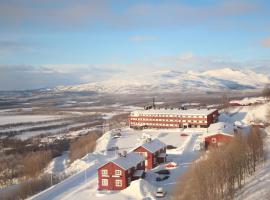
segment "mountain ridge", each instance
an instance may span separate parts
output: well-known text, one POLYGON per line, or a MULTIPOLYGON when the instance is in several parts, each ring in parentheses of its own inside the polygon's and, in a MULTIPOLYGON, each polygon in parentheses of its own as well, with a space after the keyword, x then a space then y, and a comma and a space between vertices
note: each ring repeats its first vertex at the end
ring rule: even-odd
POLYGON ((204 71, 194 71, 190 70, 186 72, 183 72, 175 70, 163 70, 145 73, 144 74, 120 73, 106 80, 97 82, 68 86, 59 86, 54 89, 58 91, 92 91, 100 93, 117 93, 121 94, 134 93, 153 93, 176 92, 185 92, 192 91, 211 92, 229 89, 230 90, 251 90, 263 88, 265 85, 270 84, 270 80, 267 75, 258 73, 252 70, 237 70, 229 68, 224 68, 220 69, 216 69, 204 71))

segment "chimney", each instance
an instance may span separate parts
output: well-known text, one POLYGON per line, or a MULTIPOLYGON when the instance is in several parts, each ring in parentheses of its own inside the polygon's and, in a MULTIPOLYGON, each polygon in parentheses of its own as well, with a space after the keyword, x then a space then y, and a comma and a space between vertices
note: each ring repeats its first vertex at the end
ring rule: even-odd
POLYGON ((156 107, 155 102, 155 98, 153 98, 153 103, 152 106, 154 110, 156 107))

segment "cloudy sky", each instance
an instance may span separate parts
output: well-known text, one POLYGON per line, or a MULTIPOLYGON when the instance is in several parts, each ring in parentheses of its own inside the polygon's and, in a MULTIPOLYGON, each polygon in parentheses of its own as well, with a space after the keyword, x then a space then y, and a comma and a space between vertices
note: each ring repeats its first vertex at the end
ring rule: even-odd
POLYGON ((206 0, 147 0, 18 0, 0 0, 0 90, 15 90, 51 87, 58 85, 69 85, 102 80, 120 72, 134 72, 149 70, 171 69, 183 71, 188 70, 201 70, 226 67, 239 68, 245 68, 270 69, 270 4, 268 0, 228 0, 224 1, 206 0))

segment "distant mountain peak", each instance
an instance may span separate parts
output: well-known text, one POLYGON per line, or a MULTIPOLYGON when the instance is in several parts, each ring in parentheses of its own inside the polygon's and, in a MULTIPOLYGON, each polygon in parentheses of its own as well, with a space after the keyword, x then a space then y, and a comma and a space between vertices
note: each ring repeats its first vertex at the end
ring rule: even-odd
POLYGON ((197 71, 191 71, 184 72, 173 70, 163 70, 138 74, 126 73, 114 76, 107 80, 103 81, 72 86, 60 86, 56 88, 56 90, 67 91, 92 91, 100 93, 153 93, 176 92, 201 91, 201 92, 218 91, 225 89, 236 90, 250 90, 262 88, 267 84, 270 84, 269 76, 257 73, 251 70, 238 70, 230 68, 223 68, 221 69, 214 69, 201 72, 197 71))

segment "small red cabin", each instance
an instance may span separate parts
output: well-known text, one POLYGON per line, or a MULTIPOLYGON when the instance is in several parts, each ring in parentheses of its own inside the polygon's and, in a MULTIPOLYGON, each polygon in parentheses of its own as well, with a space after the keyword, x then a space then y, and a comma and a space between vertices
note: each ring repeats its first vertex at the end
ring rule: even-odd
POLYGON ((131 152, 125 155, 122 155, 118 158, 105 164, 98 169, 98 190, 120 190, 124 189, 129 186, 131 181, 139 178, 143 176, 145 168, 144 163, 144 158, 139 153, 131 152))
POLYGON ((167 145, 157 139, 153 139, 155 140, 149 140, 145 143, 133 150, 135 152, 137 152, 144 156, 145 160, 145 167, 148 171, 149 170, 157 166, 158 164, 166 162, 166 147, 167 145))
POLYGON ((216 134, 206 136, 204 139, 205 139, 205 146, 206 150, 209 146, 216 146, 216 147, 228 142, 230 142, 233 138, 234 136, 232 135, 220 133, 216 133, 216 134))
POLYGON ((218 147, 219 146, 223 144, 231 141, 234 137, 235 129, 233 125, 228 123, 220 122, 213 124, 209 127, 208 133, 204 136, 205 148, 206 149, 210 146, 218 147))

